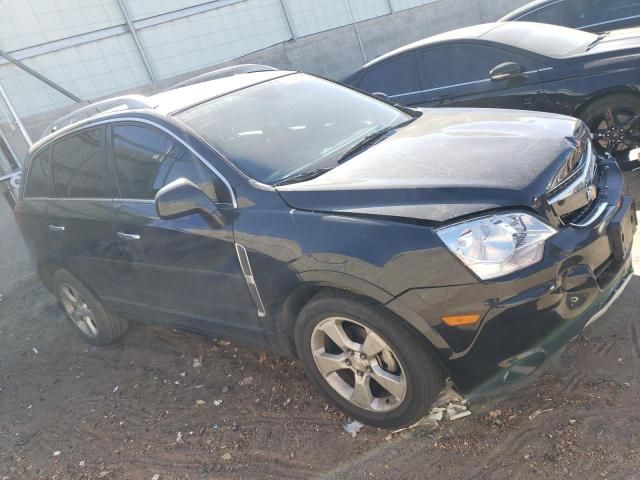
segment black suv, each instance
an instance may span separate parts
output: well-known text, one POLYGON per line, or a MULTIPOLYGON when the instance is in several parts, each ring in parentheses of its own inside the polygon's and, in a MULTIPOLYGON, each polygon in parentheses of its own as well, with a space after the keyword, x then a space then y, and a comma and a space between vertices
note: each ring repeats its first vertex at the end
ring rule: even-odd
POLYGON ((89 117, 84 109, 57 123, 31 150, 15 213, 43 280, 87 341, 98 345, 113 342, 126 331, 129 319, 140 319, 231 338, 297 356, 313 382, 348 414, 370 424, 389 427, 411 424, 425 414, 448 375, 462 393, 473 394, 517 381, 532 372, 608 307, 631 278, 631 246, 636 223, 633 198, 624 195, 623 178, 614 160, 596 156, 582 121, 564 116, 507 110, 439 109, 401 109, 350 88, 306 74, 282 71, 257 71, 182 86, 154 96, 121 98, 89 107, 104 111, 89 117))

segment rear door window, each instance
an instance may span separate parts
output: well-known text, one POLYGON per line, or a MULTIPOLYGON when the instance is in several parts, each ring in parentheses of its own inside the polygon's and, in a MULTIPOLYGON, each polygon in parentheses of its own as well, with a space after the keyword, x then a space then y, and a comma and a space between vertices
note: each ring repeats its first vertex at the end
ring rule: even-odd
POLYGON ((582 6, 584 19, 580 26, 584 26, 589 27, 601 25, 605 27, 607 23, 615 22, 617 20, 628 20, 635 17, 640 17, 640 0, 597 0, 594 2, 584 2, 584 6, 582 6))
POLYGON ((439 89, 445 87, 458 86, 474 82, 490 82, 490 71, 498 65, 507 62, 514 62, 520 64, 526 72, 536 70, 535 61, 511 51, 497 48, 471 45, 453 45, 451 46, 429 48, 418 53, 418 60, 423 78, 423 84, 426 91, 426 98, 430 97, 430 90, 439 89))
POLYGON ((24 198, 45 197, 49 197, 50 163, 51 148, 47 147, 35 155, 31 161, 31 165, 25 187, 24 198))
POLYGON ((133 125, 113 126, 112 131, 113 152, 119 198, 153 200, 157 192, 164 186, 179 178, 187 178, 197 185, 214 201, 229 203, 229 199, 216 197, 225 197, 226 188, 219 179, 208 170, 197 157, 181 144, 168 135, 152 127, 133 125))
POLYGON ((101 127, 87 129, 75 134, 66 137, 54 144, 51 165, 51 169, 54 192, 57 198, 111 198, 109 178, 107 172, 103 146, 103 131, 101 127))
POLYGON ((587 10, 587 7, 579 8, 581 2, 589 5, 589 1, 582 2, 581 0, 561 0, 539 8, 517 19, 521 21, 552 24, 560 25, 574 28, 584 24, 584 16, 587 10))
POLYGON ((533 11, 519 18, 518 20, 533 22, 555 24, 575 28, 591 27, 619 20, 626 19, 630 17, 640 16, 640 0, 561 0, 533 11))
POLYGON ((362 76, 359 86, 362 90, 373 93, 384 93, 393 99, 401 103, 408 104, 419 102, 422 97, 421 90, 422 90, 415 53, 410 52, 373 67, 365 72, 362 76))

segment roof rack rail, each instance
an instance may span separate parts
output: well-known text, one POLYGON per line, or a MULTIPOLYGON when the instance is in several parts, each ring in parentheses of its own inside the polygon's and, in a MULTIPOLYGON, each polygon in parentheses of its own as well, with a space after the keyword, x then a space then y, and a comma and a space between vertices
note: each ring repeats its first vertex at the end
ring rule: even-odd
POLYGON ((64 127, 85 119, 97 114, 110 110, 119 108, 132 109, 152 109, 157 106, 150 102, 149 98, 141 95, 127 95, 107 99, 90 104, 57 119, 44 130, 41 139, 64 127))
POLYGON ((241 74, 253 73, 269 71, 277 71, 278 69, 270 66, 255 64, 242 64, 213 70, 197 76, 188 79, 174 85, 162 91, 164 92, 183 87, 197 84, 212 80, 218 79, 241 74))

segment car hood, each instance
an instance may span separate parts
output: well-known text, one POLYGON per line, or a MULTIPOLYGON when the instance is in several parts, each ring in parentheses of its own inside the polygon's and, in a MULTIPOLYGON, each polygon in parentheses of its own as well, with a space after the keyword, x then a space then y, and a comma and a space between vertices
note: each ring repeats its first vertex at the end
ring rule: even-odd
POLYGON ((394 217, 441 222, 484 210, 509 207, 528 207, 543 212, 546 202, 542 201, 549 185, 560 168, 576 149, 571 140, 582 122, 566 116, 524 111, 481 109, 423 109, 421 117, 343 164, 313 180, 276 187, 288 206, 304 210, 394 217))

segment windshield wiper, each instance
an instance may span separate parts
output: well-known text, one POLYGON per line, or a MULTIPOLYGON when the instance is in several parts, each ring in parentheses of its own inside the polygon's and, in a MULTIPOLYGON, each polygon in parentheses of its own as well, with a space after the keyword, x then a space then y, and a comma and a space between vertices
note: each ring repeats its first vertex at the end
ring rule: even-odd
POLYGON ((588 51, 594 47, 601 41, 606 37, 608 36, 610 32, 603 32, 599 34, 598 34, 597 38, 593 41, 587 46, 586 51, 588 51))
POLYGON ((359 142, 349 149, 341 156, 337 162, 339 164, 343 163, 356 153, 362 149, 370 145, 374 144, 376 140, 380 139, 384 136, 391 131, 402 127, 414 121, 416 117, 414 117, 401 123, 396 125, 386 127, 378 131, 373 133, 366 136, 359 142))
POLYGON ((311 170, 295 173, 283 179, 273 186, 279 186, 288 184, 297 183, 313 179, 333 169, 326 167, 324 168, 316 168, 311 170))

